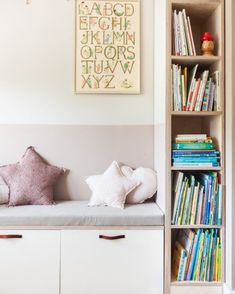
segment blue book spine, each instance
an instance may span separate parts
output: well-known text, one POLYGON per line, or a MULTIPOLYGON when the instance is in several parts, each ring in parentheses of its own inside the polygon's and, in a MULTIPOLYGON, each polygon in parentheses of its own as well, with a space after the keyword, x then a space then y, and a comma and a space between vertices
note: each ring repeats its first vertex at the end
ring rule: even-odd
POLYGON ((197 254, 197 251, 200 239, 201 229, 199 229, 196 234, 193 246, 191 258, 188 270, 187 277, 186 279, 190 281, 192 279, 193 271, 194 273, 195 262, 197 254))
POLYGON ((212 186, 213 186, 211 177, 210 176, 210 181, 208 187, 208 199, 207 206, 206 217, 205 224, 209 224, 209 219, 211 206, 212 190, 212 186))
POLYGON ((186 155, 178 154, 172 154, 172 157, 175 158, 218 158, 219 160, 220 156, 218 155, 207 155, 205 154, 201 155, 197 154, 199 155, 190 154, 186 155))
POLYGON ((183 271, 184 267, 185 259, 187 256, 186 250, 183 250, 182 258, 181 259, 179 269, 177 280, 178 281, 182 281, 183 279, 183 271))
POLYGON ((217 217, 217 223, 218 225, 222 225, 222 186, 220 183, 218 186, 218 190, 217 195, 218 193, 218 197, 217 212, 218 210, 217 217))
POLYGON ((185 155, 194 154, 192 155, 197 154, 202 155, 206 154, 210 155, 212 154, 216 154, 216 155, 220 154, 220 151, 216 150, 202 150, 204 151, 200 150, 172 150, 172 154, 178 154, 185 155))
POLYGON ((206 224, 206 216, 208 201, 208 183, 205 179, 204 186, 205 187, 204 191, 205 195, 204 193, 204 203, 203 210, 202 223, 205 224, 206 224))
POLYGON ((199 152, 197 153, 189 152, 185 154, 185 152, 174 152, 173 150, 172 155, 174 157, 219 157, 219 152, 208 153, 204 152, 205 153, 199 153, 199 152))
POLYGON ((205 165, 209 165, 211 167, 218 167, 219 165, 219 163, 207 163, 199 162, 201 163, 197 162, 173 162, 173 166, 198 166, 200 167, 205 165))
POLYGON ((212 158, 208 157, 204 157, 200 158, 202 157, 195 158, 191 157, 187 157, 181 158, 183 157, 176 157, 178 158, 173 158, 174 162, 192 162, 192 163, 196 162, 201 163, 199 162, 214 163, 218 163, 218 159, 216 157, 212 158))

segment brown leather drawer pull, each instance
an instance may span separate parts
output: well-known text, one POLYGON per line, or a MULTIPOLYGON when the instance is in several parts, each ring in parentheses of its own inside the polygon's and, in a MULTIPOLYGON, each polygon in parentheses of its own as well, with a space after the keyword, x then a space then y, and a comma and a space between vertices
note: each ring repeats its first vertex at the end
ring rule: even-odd
POLYGON ((21 235, 14 234, 11 234, 7 235, 0 235, 0 239, 20 239, 24 237, 21 235))
POLYGON ((125 235, 110 236, 103 235, 99 235, 99 238, 102 239, 109 240, 113 240, 124 239, 125 237, 125 235))

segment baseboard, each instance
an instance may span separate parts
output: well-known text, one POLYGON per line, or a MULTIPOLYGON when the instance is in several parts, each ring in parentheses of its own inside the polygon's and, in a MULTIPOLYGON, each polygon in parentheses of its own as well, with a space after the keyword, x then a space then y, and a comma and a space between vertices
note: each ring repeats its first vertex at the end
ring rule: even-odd
POLYGON ((225 284, 224 283, 223 292, 225 294, 235 294, 235 291, 231 291, 227 285, 225 284))

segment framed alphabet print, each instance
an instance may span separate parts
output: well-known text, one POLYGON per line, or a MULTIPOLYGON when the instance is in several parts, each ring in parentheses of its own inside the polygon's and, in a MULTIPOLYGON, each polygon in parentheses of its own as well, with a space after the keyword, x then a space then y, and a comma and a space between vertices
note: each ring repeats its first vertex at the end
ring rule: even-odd
POLYGON ((107 0, 76 0, 76 28, 75 71, 75 93, 109 93, 136 94, 140 93, 140 5, 139 0, 123 0, 119 1, 107 0))

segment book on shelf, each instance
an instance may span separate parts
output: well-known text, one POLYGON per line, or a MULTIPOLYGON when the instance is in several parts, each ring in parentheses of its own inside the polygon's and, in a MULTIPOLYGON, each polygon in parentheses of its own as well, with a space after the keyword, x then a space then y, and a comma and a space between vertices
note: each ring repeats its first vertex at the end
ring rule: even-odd
POLYGON ((187 166, 206 167, 220 167, 220 153, 215 149, 215 145, 212 138, 209 137, 205 134, 180 134, 175 137, 174 143, 172 145, 172 162, 173 166, 177 167, 181 166, 183 167, 187 166))
POLYGON ((181 65, 173 64, 172 67, 172 90, 173 110, 176 111, 219 111, 221 110, 220 87, 220 74, 218 70, 210 74, 209 70, 204 70, 201 74, 197 75, 198 69, 198 63, 190 70, 186 67, 182 67, 181 65), (188 71, 189 73, 189 80, 188 77, 188 71))
POLYGON ((191 24, 190 17, 186 15, 186 10, 184 9, 181 11, 174 10, 173 13, 173 22, 172 20, 173 26, 173 54, 179 56, 196 56, 196 53, 194 41, 191 24))
POLYGON ((172 216, 172 224, 177 225, 222 225, 222 186, 220 182, 220 177, 219 173, 215 172, 210 172, 184 173, 180 171, 174 173, 173 205, 172 216))
POLYGON ((173 143, 172 147, 173 147, 174 150, 205 150, 211 150, 215 148, 214 144, 212 143, 193 143, 185 142, 183 143, 173 143))
POLYGON ((174 278, 178 281, 214 281, 218 282, 221 281, 221 242, 220 231, 217 229, 199 229, 195 230, 187 229, 183 229, 178 231, 175 242, 173 250, 172 269, 172 274, 174 278))
POLYGON ((185 265, 187 252, 186 251, 181 244, 177 241, 176 241, 175 245, 173 258, 172 263, 172 273, 175 278, 179 281, 182 281, 184 278, 183 274, 184 272, 185 265))

